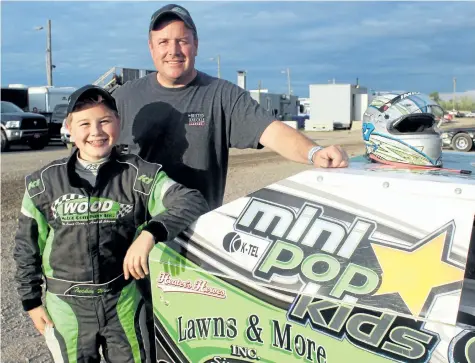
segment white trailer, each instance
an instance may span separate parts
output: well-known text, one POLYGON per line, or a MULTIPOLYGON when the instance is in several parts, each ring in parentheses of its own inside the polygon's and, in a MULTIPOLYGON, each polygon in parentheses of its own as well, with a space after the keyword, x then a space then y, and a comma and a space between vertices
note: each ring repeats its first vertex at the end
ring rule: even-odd
POLYGON ((56 106, 59 104, 68 104, 68 97, 77 89, 74 87, 58 87, 41 86, 37 87, 28 87, 29 105, 29 110, 44 114, 51 114, 56 106))
POLYGON ((342 128, 351 129, 353 121, 361 121, 365 110, 368 104, 367 88, 349 84, 313 84, 309 86, 310 104, 310 120, 306 122, 306 130, 323 131, 331 131, 337 128, 342 128))
POLYGON ((62 87, 41 86, 37 87, 28 87, 29 112, 34 112, 45 116, 48 122, 49 136, 50 141, 57 141, 61 139, 60 130, 62 125, 63 117, 58 118, 58 111, 65 108, 69 102, 69 96, 77 89, 74 87, 62 87))

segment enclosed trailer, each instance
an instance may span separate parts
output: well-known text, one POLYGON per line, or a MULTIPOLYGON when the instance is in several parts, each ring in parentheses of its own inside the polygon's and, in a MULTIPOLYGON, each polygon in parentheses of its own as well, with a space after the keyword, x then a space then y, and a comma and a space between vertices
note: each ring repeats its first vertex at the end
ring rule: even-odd
POLYGON ((16 87, 15 85, 11 85, 8 87, 2 87, 0 97, 2 101, 7 101, 13 103, 24 111, 29 111, 28 89, 26 86, 20 87, 16 87))
POLYGON ((53 111, 58 104, 67 104, 69 96, 77 89, 74 87, 58 87, 40 86, 38 87, 28 87, 29 105, 31 112, 35 107, 39 113, 51 115, 53 111))
POLYGON ((28 87, 29 108, 30 112, 36 112, 45 116, 48 121, 49 135, 51 141, 59 141, 61 138, 60 131, 63 119, 54 118, 55 112, 59 108, 64 108, 69 103, 69 96, 77 89, 74 87, 61 87, 40 86, 36 87, 28 87))
POLYGON ((310 131, 331 131, 338 128, 351 129, 353 121, 361 121, 365 110, 368 105, 368 97, 366 88, 350 84, 313 84, 309 86, 310 104, 310 119, 306 124, 306 129, 310 131))

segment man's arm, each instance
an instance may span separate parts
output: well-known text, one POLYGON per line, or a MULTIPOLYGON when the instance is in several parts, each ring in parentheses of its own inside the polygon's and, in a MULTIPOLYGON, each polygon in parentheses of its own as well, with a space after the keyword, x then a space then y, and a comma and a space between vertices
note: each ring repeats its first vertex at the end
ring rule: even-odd
POLYGON ((266 146, 290 160, 302 163, 309 163, 310 156, 315 167, 346 167, 348 163, 348 155, 338 146, 330 146, 318 150, 316 144, 298 131, 277 120, 255 100, 251 97, 249 92, 243 90, 235 85, 228 85, 221 99, 223 109, 228 116, 226 120, 229 131, 229 146, 237 148, 260 148, 266 146))
POLYGON ((22 203, 19 219, 19 227, 15 238, 14 257, 17 267, 15 279, 17 283, 17 287, 22 303, 24 310, 28 311, 42 305, 41 297, 42 293, 41 286, 43 282, 42 275, 42 265, 41 258, 48 234, 49 227, 45 217, 35 206, 26 191, 22 203))
POLYGON ((314 166, 318 167, 329 168, 345 167, 348 166, 348 157, 345 151, 338 146, 333 146, 325 147, 317 151, 315 148, 312 156, 311 150, 318 145, 298 131, 280 121, 273 121, 263 132, 260 139, 261 144, 273 150, 289 160, 309 164, 310 162, 309 157, 311 157, 314 166))

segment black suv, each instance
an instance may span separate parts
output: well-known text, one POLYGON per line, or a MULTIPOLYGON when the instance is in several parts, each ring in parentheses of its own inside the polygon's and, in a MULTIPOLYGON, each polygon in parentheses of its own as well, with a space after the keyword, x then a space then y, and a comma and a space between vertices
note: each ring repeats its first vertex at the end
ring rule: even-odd
POLYGON ((28 144, 32 149, 37 150, 43 149, 49 142, 47 118, 39 114, 25 112, 11 102, 1 101, 1 150, 2 152, 7 150, 11 144, 28 144))

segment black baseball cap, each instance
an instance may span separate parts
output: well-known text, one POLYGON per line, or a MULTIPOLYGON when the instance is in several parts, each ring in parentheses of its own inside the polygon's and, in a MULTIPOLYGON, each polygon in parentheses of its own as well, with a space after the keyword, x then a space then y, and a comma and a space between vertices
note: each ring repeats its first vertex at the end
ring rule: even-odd
POLYGON ((106 105, 114 111, 118 112, 115 100, 109 92, 102 88, 98 86, 88 84, 82 87, 73 92, 69 97, 69 102, 67 110, 67 114, 73 112, 78 102, 88 98, 92 98, 96 97, 100 95, 103 99, 106 105))
POLYGON ((179 5, 173 4, 169 4, 164 6, 158 10, 152 15, 150 24, 149 31, 151 31, 156 27, 160 20, 166 15, 170 15, 170 14, 174 15, 183 21, 187 27, 193 31, 196 36, 197 32, 196 27, 189 12, 183 7, 179 5))

